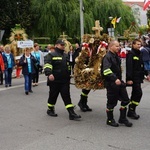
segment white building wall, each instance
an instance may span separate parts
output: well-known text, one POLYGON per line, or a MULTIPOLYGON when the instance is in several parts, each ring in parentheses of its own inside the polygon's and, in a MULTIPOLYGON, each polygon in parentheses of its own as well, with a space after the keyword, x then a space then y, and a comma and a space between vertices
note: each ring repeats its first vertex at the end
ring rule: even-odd
POLYGON ((143 11, 143 8, 140 6, 136 4, 132 5, 131 8, 132 10, 137 23, 139 24, 137 25, 147 25, 147 16, 146 15, 147 11, 143 11))

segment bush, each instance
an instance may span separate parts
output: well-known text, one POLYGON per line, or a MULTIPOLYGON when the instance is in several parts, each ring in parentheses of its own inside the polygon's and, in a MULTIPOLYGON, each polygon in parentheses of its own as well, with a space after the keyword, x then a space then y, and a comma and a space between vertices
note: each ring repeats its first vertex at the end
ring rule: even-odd
POLYGON ((50 42, 50 38, 48 37, 35 37, 34 39, 33 37, 34 43, 43 44, 49 44, 50 42))

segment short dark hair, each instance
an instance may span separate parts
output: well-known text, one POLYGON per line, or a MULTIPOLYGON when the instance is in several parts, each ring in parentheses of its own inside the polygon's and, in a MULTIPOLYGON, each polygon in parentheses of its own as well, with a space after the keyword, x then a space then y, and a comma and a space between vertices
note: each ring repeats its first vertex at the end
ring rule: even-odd
POLYGON ((34 43, 34 47, 39 46, 38 43, 34 43))
POLYGON ((135 39, 132 41, 132 45, 135 44, 137 43, 135 42, 141 42, 141 40, 139 39, 135 39))

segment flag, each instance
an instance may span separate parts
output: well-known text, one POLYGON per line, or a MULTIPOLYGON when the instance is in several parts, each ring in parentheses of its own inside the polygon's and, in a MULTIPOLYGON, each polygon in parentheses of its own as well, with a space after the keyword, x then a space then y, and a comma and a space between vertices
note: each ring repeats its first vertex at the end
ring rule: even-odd
POLYGON ((119 23, 121 19, 121 17, 117 18, 116 22, 119 23))
POLYGON ((150 0, 145 0, 144 3, 143 10, 145 10, 149 7, 150 3, 150 0))
POLYGON ((115 28, 117 17, 116 17, 112 19, 111 24, 113 24, 114 29, 115 28))

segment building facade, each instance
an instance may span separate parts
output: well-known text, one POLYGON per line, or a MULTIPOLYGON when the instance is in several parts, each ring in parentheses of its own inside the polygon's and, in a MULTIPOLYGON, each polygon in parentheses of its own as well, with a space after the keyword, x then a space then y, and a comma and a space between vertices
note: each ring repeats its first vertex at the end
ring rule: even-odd
POLYGON ((147 25, 147 17, 146 14, 148 12, 143 10, 144 1, 144 0, 143 1, 143 2, 139 1, 135 1, 129 0, 131 1, 123 0, 124 4, 128 5, 130 8, 131 6, 131 8, 133 12, 134 18, 135 16, 136 21, 139 26, 143 25, 147 25))

